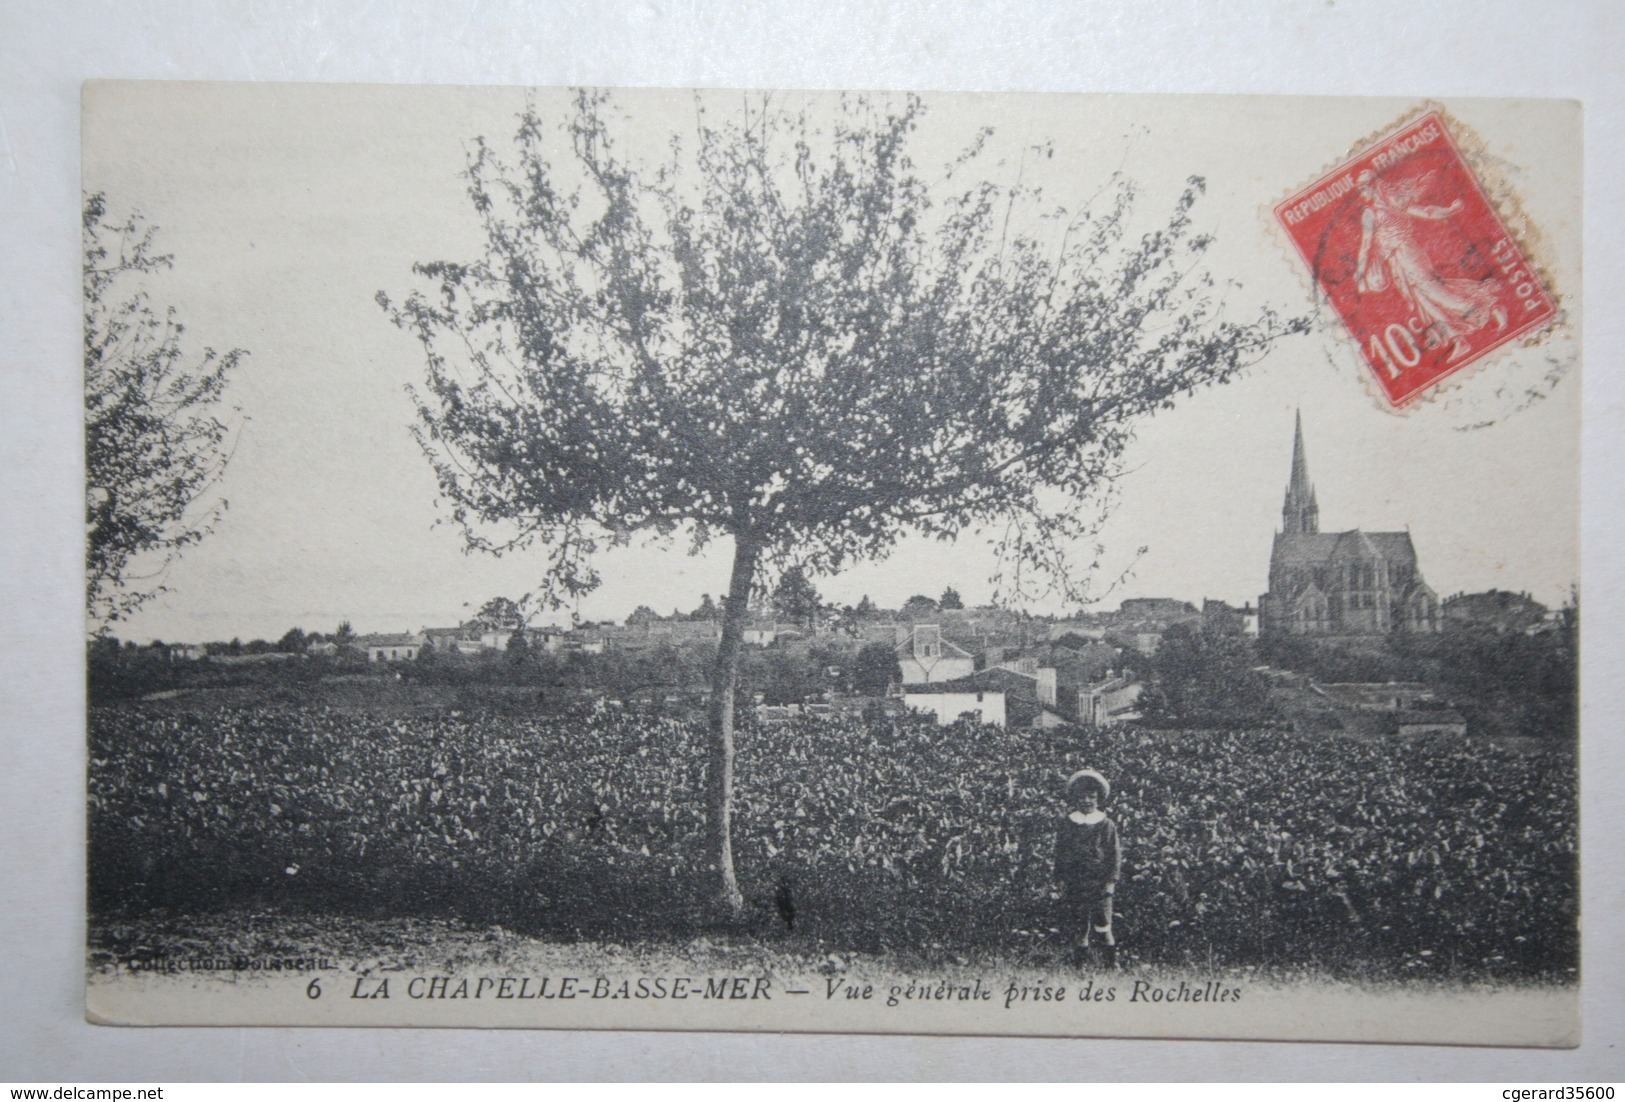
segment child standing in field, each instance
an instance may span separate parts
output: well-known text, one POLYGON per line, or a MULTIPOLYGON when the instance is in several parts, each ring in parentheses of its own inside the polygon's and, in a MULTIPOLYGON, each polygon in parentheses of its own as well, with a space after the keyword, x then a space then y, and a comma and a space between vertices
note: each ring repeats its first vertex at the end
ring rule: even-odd
POLYGON ((1095 935, 1102 939, 1107 967, 1115 967, 1116 949, 1112 925, 1115 887, 1121 871, 1121 843, 1117 826, 1101 808, 1110 796, 1110 784, 1101 773, 1086 768, 1071 775, 1066 786, 1068 809, 1058 828, 1055 847, 1055 876, 1060 888, 1060 930, 1072 943, 1073 963, 1079 965, 1090 952, 1095 935))

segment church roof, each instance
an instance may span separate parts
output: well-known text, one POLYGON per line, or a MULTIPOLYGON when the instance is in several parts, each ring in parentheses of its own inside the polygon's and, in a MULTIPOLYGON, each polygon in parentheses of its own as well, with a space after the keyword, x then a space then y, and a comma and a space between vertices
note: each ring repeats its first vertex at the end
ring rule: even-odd
POLYGON ((1336 546, 1340 533, 1276 533, 1271 565, 1288 566, 1303 566, 1329 562, 1336 546))
POLYGON ((1409 532, 1368 532, 1351 530, 1338 533, 1280 533, 1276 535, 1271 566, 1298 567, 1329 564, 1340 561, 1381 559, 1415 567, 1416 555, 1409 532))
POLYGON ((1409 531, 1387 532, 1364 533, 1384 559, 1391 563, 1404 563, 1415 567, 1417 557, 1409 531))
POLYGON ((1358 530, 1351 530, 1340 534, 1332 552, 1332 561, 1370 561, 1384 558, 1367 534, 1358 530))

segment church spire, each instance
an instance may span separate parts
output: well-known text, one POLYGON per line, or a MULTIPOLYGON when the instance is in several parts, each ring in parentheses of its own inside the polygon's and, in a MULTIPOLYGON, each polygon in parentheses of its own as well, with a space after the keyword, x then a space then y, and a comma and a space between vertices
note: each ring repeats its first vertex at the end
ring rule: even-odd
POLYGON ((1283 507, 1283 530, 1285 534, 1312 534, 1318 532, 1318 505, 1313 485, 1309 478, 1303 437, 1301 410, 1297 412, 1291 475, 1283 507))

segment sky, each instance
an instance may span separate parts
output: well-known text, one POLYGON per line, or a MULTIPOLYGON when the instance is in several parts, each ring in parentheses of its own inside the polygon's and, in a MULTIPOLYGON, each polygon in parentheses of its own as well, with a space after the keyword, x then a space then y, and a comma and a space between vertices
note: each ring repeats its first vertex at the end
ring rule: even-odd
MULTIPOLYGON (((408 431, 414 414, 405 388, 425 377, 421 349, 373 301, 428 286, 410 271, 416 261, 477 258, 481 238, 459 174, 474 136, 505 146, 528 94, 520 90, 341 86, 94 84, 85 93, 84 187, 106 193, 111 212, 138 211, 155 226, 176 267, 149 285, 154 301, 177 309, 193 346, 248 350, 229 391, 239 415, 235 452, 218 489, 230 505, 213 533, 167 569, 162 593, 117 630, 126 639, 277 638, 288 629, 394 631, 457 623, 493 595, 516 596, 535 587, 541 556, 470 556, 437 500, 431 470, 408 431)), ((1140 425, 1104 536, 1103 582, 1129 572, 1101 607, 1135 595, 1257 601, 1289 471, 1294 416, 1300 412, 1324 529, 1410 530, 1427 580, 1440 595, 1494 588, 1527 591, 1550 606, 1563 602, 1578 579, 1579 282, 1578 113, 1568 104, 1461 100, 1449 104, 1494 195, 1523 212, 1534 257, 1570 313, 1539 345, 1502 350, 1402 412, 1385 406, 1346 336, 1323 311, 1267 209, 1416 107, 1401 100, 933 95, 912 153, 920 166, 945 163, 985 125, 995 132, 984 170, 1044 187, 1046 200, 1075 207, 1119 166, 1144 187, 1139 210, 1159 215, 1191 174, 1208 180, 1195 221, 1216 240, 1207 257, 1234 317, 1263 305, 1316 315, 1315 333, 1285 341, 1231 385, 1198 393, 1140 425), (1055 154, 1033 165, 1019 151, 1041 141, 1055 154)), ((689 609, 726 588, 726 555, 690 556, 679 546, 619 550, 602 559, 603 586, 571 611, 585 619, 622 619, 636 606, 689 609)), ((816 581, 826 599, 853 604, 865 593, 884 606, 954 586, 970 604, 988 599, 991 562, 978 539, 951 545, 908 540, 889 559, 816 581)), ((657 153, 693 120, 690 93, 617 92, 629 146, 657 153)), ((561 106, 558 93, 534 92, 544 114, 561 106)), ((727 110, 740 93, 710 93, 709 106, 727 110)))

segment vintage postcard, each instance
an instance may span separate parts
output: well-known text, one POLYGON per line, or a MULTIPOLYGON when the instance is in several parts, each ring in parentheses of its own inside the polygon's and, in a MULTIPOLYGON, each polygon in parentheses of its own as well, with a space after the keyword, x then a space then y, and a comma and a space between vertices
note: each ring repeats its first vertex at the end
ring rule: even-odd
POLYGON ((230 85, 107 82, 85 86, 83 135, 88 667, 88 1016, 103 1024, 380 1025, 1141 1036, 1572 1046, 1579 1040, 1578 782, 1580 111, 1574 102, 230 85))

